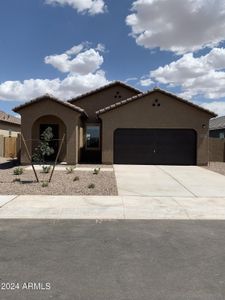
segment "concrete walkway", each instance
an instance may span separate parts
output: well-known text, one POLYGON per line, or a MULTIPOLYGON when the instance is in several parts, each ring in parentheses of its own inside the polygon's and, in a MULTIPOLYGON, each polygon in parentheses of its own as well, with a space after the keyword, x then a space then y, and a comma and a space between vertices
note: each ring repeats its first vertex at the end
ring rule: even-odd
POLYGON ((192 166, 158 166, 136 165, 114 165, 115 172, 117 183, 119 196, 139 196, 162 197, 225 197, 225 176, 200 167, 192 166))
POLYGON ((0 219, 146 219, 159 219, 196 220, 225 220, 225 198, 221 198, 169 197, 156 197, 124 196, 47 196, 0 196, 0 219))

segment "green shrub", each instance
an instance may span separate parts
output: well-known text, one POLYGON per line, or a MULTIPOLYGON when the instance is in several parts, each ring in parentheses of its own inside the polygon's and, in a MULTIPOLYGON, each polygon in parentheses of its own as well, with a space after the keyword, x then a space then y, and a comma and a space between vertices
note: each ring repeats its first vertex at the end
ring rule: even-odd
POLYGON ((45 173, 49 173, 51 169, 51 166, 44 166, 43 164, 42 168, 42 172, 45 173))
POLYGON ((100 168, 95 168, 93 171, 93 173, 94 175, 98 175, 100 172, 100 168))
POLYGON ((92 183, 88 185, 89 190, 90 189, 94 189, 95 188, 95 184, 92 183))
POLYGON ((79 181, 80 177, 79 179, 79 176, 75 176, 73 180, 74 181, 79 181))
POLYGON ((18 167, 14 169, 13 174, 17 176, 22 175, 24 171, 23 168, 19 167, 18 167))
POLYGON ((53 147, 51 147, 51 143, 54 137, 53 132, 51 127, 47 127, 41 135, 41 139, 40 143, 36 148, 35 146, 33 157, 32 155, 33 162, 38 163, 44 163, 47 157, 51 156, 55 151, 53 147))
POLYGON ((48 187, 49 182, 45 181, 43 182, 42 183, 42 187, 48 187))
POLYGON ((68 175, 69 174, 73 173, 76 167, 74 166, 73 166, 66 167, 66 171, 68 175))

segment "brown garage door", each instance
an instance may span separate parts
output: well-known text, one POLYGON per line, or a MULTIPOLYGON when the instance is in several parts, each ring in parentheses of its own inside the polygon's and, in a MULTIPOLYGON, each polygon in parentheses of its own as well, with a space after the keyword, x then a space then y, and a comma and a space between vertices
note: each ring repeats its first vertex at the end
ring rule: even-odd
POLYGON ((189 129, 117 129, 114 133, 114 164, 142 164, 165 165, 196 165, 196 131, 189 129))

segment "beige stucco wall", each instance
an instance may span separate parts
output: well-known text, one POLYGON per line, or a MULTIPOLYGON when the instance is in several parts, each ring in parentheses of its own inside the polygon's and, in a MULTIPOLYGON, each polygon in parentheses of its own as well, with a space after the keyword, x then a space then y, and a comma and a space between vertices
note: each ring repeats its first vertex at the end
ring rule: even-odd
POLYGON ((210 161, 224 162, 225 160, 225 139, 213 138, 209 138, 209 145, 210 161))
POLYGON ((66 127, 63 121, 57 117, 52 115, 47 115, 41 117, 35 121, 32 127, 32 133, 33 145, 32 147, 33 149, 38 146, 39 142, 38 140, 40 139, 40 125, 43 124, 55 124, 59 125, 59 139, 60 141, 58 143, 60 147, 60 144, 64 134, 65 134, 65 139, 63 143, 61 151, 59 157, 59 161, 66 161, 66 147, 67 149, 66 143, 67 145, 66 136, 66 127))
MULTIPOLYGON (((31 153, 32 141, 32 127, 36 120, 37 120, 41 117, 52 115, 62 120, 65 125, 66 129, 66 141, 67 143, 65 159, 68 164, 76 164, 78 161, 78 128, 80 113, 73 110, 51 100, 47 98, 44 101, 38 102, 24 108, 20 110, 22 124, 21 128, 21 132, 27 142, 28 148, 31 153)), ((29 162, 22 142, 21 149, 21 163, 24 164, 30 163, 29 162)))
POLYGON ((1 122, 0 120, 0 135, 2 135, 6 137, 10 136, 9 135, 9 130, 11 130, 11 136, 16 137, 18 133, 19 133, 21 129, 19 125, 15 125, 10 123, 5 122, 1 122))
POLYGON ((71 104, 73 104, 82 108, 83 108, 88 115, 88 122, 90 123, 94 123, 97 121, 95 112, 100 109, 103 108, 120 101, 131 97, 137 94, 136 92, 128 88, 126 88, 118 84, 117 86, 113 86, 101 91, 101 92, 97 93, 75 101, 71 104))
POLYGON ((208 163, 208 158, 209 154, 208 147, 208 127, 210 115, 203 111, 197 109, 181 102, 172 97, 166 95, 156 91, 154 94, 151 94, 110 111, 100 115, 102 121, 102 163, 113 163, 113 141, 114 131, 118 128, 173 128, 194 129, 197 133, 197 165, 204 165, 208 163), (153 107, 152 105, 156 99, 158 99, 161 107, 153 107))

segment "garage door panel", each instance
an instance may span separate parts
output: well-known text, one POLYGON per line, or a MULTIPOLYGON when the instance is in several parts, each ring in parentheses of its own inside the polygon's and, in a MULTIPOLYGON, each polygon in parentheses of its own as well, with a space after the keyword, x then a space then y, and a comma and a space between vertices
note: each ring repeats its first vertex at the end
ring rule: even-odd
POLYGON ((194 130, 186 129, 116 129, 114 136, 114 163, 125 164, 148 164, 181 165, 196 165, 196 134, 194 130))
POLYGON ((120 129, 115 132, 114 139, 114 143, 115 147, 114 147, 116 163, 121 164, 125 163, 126 164, 143 164, 143 153, 149 153, 148 159, 150 160, 153 159, 153 154, 154 146, 152 143, 152 137, 150 132, 149 134, 144 130, 139 131, 135 129, 131 130, 124 129, 120 129))

